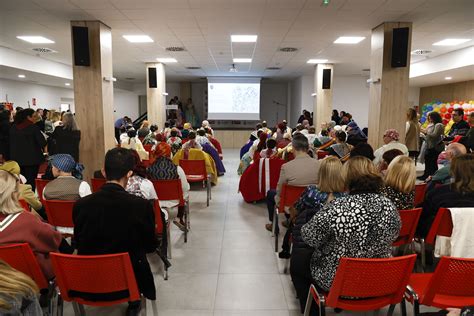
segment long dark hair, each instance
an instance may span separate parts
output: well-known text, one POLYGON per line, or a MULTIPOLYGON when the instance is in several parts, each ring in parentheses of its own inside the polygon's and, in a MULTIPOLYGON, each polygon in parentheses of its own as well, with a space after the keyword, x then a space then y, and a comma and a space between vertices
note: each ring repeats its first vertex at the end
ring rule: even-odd
POLYGON ((34 115, 35 111, 33 109, 29 108, 25 109, 23 109, 19 111, 16 113, 14 123, 17 124, 24 122, 27 118, 28 117, 34 115))
POLYGON ((429 113, 428 116, 434 124, 441 123, 442 123, 442 119, 440 114, 437 112, 433 111, 429 113))

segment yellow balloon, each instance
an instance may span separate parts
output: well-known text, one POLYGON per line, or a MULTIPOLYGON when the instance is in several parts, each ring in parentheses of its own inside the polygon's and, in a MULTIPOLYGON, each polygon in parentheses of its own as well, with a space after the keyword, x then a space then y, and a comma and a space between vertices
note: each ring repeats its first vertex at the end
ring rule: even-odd
POLYGON ((436 112, 440 112, 440 108, 439 107, 435 107, 434 110, 436 112))

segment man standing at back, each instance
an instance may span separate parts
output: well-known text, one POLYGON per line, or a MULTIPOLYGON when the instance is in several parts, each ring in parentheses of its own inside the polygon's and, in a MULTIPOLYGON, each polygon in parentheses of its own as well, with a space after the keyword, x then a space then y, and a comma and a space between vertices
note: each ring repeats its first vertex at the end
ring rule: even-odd
MULTIPOLYGON (((153 206, 149 201, 130 194, 125 191, 126 184, 133 173, 134 159, 130 150, 122 148, 114 148, 106 153, 103 173, 108 182, 99 191, 77 201, 73 209, 74 235, 76 246, 79 255, 96 255, 128 252, 129 254, 140 292, 148 299, 156 300, 156 293, 153 276, 145 253, 153 252, 156 248, 155 223, 153 206)), ((140 302, 130 302, 126 315, 138 315, 140 308, 140 302)))

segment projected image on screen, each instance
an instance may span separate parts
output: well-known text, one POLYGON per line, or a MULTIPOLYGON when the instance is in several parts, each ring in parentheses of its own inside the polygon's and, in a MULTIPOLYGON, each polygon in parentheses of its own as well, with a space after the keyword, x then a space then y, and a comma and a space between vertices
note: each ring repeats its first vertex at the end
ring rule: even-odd
POLYGON ((208 86, 208 119, 235 120, 259 120, 260 100, 260 83, 250 82, 214 82, 209 79, 208 86))

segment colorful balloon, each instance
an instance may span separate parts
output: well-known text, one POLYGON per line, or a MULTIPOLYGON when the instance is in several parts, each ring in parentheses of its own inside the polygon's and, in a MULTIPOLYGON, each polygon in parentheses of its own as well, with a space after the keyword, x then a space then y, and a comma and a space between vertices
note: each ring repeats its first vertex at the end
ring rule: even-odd
POLYGON ((444 115, 444 117, 445 119, 450 120, 451 118, 451 114, 447 113, 444 115))
POLYGON ((420 121, 422 124, 426 122, 426 117, 421 117, 420 121))
POLYGON ((454 109, 451 107, 449 107, 447 111, 449 112, 447 113, 452 113, 454 109))

